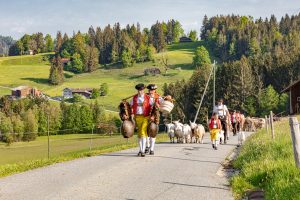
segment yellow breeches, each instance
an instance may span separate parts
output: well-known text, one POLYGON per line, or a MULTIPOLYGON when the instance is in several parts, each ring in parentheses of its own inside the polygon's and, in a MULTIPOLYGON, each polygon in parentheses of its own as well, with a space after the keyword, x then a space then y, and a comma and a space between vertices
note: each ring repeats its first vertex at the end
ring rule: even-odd
POLYGON ((139 115, 135 117, 136 123, 136 125, 138 129, 138 136, 139 138, 148 137, 147 134, 147 130, 149 122, 149 117, 146 117, 144 116, 139 115))
POLYGON ((211 129, 210 131, 211 141, 216 140, 217 140, 218 135, 220 131, 220 129, 211 129))

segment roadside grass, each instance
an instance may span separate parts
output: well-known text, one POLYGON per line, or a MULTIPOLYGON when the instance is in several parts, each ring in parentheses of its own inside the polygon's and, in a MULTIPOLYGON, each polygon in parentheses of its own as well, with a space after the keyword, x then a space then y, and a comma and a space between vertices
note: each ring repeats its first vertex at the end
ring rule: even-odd
MULTIPOLYGON (((240 170, 240 173, 232 178, 231 183, 235 198, 240 199, 245 195, 248 190, 257 189, 263 189, 265 193, 265 199, 289 199, 293 200, 300 199, 300 170, 295 167, 294 157, 289 125, 288 119, 275 123, 275 140, 273 141, 270 132, 267 134, 265 129, 260 129, 257 133, 252 135, 244 144, 239 155, 233 164, 235 168, 240 170)), ((298 117, 299 121, 300 117, 298 117)))
MULTIPOLYGON (((127 149, 137 147, 137 141, 136 136, 127 140, 122 138, 122 136, 116 136, 113 138, 118 138, 114 142, 110 140, 111 141, 106 143, 99 146, 94 144, 91 152, 88 147, 81 149, 78 148, 76 151, 71 151, 67 153, 62 153, 55 156, 51 156, 50 159, 45 158, 39 159, 29 159, 25 161, 15 163, 0 165, 0 177, 3 177, 22 172, 37 168, 46 166, 57 163, 73 160, 79 158, 94 156, 127 149)), ((168 136, 165 134, 158 134, 157 139, 157 143, 164 142, 168 140, 168 136)), ((33 150, 32 152, 33 154, 37 151, 33 150)), ((31 146, 33 144, 27 143, 31 146)))

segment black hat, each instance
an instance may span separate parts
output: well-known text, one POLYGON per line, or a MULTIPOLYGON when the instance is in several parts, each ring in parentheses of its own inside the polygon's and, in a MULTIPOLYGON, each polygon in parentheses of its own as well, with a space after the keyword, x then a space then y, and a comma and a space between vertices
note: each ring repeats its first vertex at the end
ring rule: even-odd
POLYGON ((145 85, 141 83, 139 85, 138 83, 135 87, 135 89, 140 90, 144 90, 145 89, 145 85))
POLYGON ((154 84, 149 84, 147 87, 147 89, 152 90, 156 90, 157 88, 158 87, 154 84))

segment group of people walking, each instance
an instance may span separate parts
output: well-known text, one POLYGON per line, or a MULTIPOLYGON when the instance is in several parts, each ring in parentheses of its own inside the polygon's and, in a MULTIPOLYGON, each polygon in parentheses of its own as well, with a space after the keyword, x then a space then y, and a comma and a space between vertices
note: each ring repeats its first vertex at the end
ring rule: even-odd
MULTIPOLYGON (((135 85, 135 89, 137 90, 137 94, 133 96, 132 101, 131 99, 130 105, 132 109, 132 118, 135 119, 136 124, 137 128, 138 138, 139 149, 138 156, 145 157, 146 153, 149 153, 150 155, 154 155, 155 137, 150 137, 148 133, 148 126, 150 122, 154 123, 158 126, 159 122, 159 105, 165 100, 156 92, 157 86, 154 84, 150 84, 146 87, 143 83, 135 85), (148 90, 148 94, 144 92, 145 88, 149 89, 148 90)), ((158 127, 157 129, 158 132, 158 127)))
MULTIPOLYGON (((170 96, 164 97, 160 96, 156 91, 158 87, 154 84, 150 84, 147 86, 141 83, 135 86, 136 91, 137 89, 137 94, 135 94, 130 102, 131 112, 131 118, 135 120, 137 130, 139 149, 138 156, 145 157, 146 154, 154 155, 154 149, 156 138, 153 136, 151 137, 148 132, 148 127, 150 123, 155 123, 158 131, 159 119, 159 109, 160 105, 164 102, 165 98, 171 98, 170 96), (148 93, 144 93, 146 88, 148 89, 148 93)), ((232 127, 234 137, 240 130, 241 115, 239 111, 228 112, 229 111, 226 105, 224 105, 223 99, 219 99, 218 103, 214 106, 213 113, 212 117, 209 122, 210 136, 213 148, 217 150, 221 137, 224 144, 227 144, 227 140, 229 139, 229 127, 232 127)))
POLYGON ((234 110, 233 112, 229 112, 229 111, 226 105, 224 105, 223 99, 219 99, 218 103, 215 106, 213 110, 213 114, 211 120, 210 118, 209 126, 212 145, 212 147, 216 150, 217 150, 219 142, 220 142, 220 138, 223 138, 223 142, 225 144, 227 144, 227 140, 229 139, 229 127, 232 127, 233 134, 235 137, 240 130, 241 128, 241 113, 238 111, 234 110), (223 137, 222 136, 221 134, 223 134, 223 137))

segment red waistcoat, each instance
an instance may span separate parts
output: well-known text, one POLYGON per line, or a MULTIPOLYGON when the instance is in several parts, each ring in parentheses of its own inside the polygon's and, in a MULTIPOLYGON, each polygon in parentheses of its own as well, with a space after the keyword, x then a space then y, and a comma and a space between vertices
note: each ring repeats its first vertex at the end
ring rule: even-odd
MULTIPOLYGON (((144 117, 145 116, 149 116, 151 108, 150 101, 150 97, 148 95, 144 94, 143 110, 144 117)), ((138 95, 135 95, 133 98, 133 103, 132 107, 133 109, 133 113, 136 114, 138 105, 138 95)))
MULTIPOLYGON (((213 117, 210 121, 209 126, 210 129, 213 129, 214 127, 215 118, 214 120, 213 117)), ((217 128, 220 129, 221 129, 221 123, 219 119, 217 119, 217 128)))

